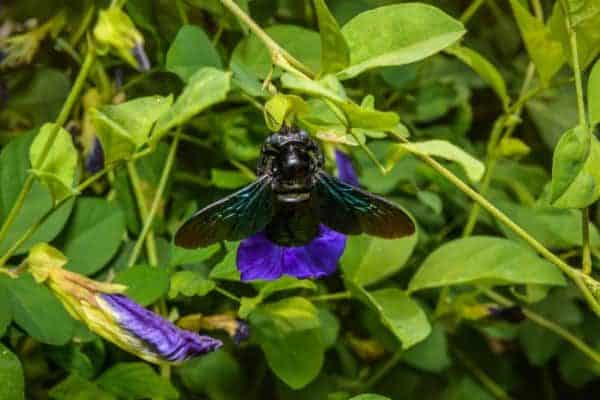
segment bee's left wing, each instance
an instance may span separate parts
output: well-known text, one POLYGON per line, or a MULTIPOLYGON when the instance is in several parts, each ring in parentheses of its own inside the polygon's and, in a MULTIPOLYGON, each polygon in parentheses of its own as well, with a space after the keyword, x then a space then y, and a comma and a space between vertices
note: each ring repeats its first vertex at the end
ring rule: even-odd
POLYGON ((181 247, 190 248, 204 247, 224 240, 237 241, 249 236, 263 229, 271 221, 273 214, 273 193, 271 189, 271 177, 265 175, 236 192, 222 199, 207 206, 191 216, 175 234, 175 244, 181 247))
POLYGON ((397 238, 410 235, 415 231, 414 223, 405 211, 393 203, 381 197, 345 183, 323 171, 319 171, 316 176, 315 199, 321 222, 334 230, 346 234, 357 234, 364 233, 385 238, 397 238))

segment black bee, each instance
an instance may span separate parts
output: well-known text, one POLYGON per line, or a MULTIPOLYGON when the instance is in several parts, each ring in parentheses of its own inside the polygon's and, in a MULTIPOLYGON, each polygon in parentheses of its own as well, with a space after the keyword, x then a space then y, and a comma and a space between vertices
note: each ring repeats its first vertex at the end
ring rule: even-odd
POLYGON ((269 136, 262 147, 257 169, 257 180, 238 191, 197 211, 175 234, 175 245, 187 248, 204 247, 223 240, 237 241, 264 230, 268 238, 273 242, 283 246, 300 246, 308 243, 318 234, 320 223, 343 234, 353 235, 364 233, 390 239, 410 235, 415 229, 413 222, 401 208, 381 197, 347 184, 328 174, 323 170, 324 162, 323 152, 317 144, 306 132, 293 127, 283 127, 280 131, 269 136))

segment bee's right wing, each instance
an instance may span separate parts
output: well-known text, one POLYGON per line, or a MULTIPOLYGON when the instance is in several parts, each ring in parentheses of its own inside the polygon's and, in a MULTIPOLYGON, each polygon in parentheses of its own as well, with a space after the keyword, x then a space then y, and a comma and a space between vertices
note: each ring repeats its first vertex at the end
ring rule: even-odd
POLYGON ((274 211, 274 197, 271 187, 271 176, 264 175, 257 180, 238 191, 222 199, 207 206, 191 216, 175 234, 175 244, 181 247, 190 248, 204 247, 225 240, 234 241, 243 239, 263 229, 271 221, 274 211))

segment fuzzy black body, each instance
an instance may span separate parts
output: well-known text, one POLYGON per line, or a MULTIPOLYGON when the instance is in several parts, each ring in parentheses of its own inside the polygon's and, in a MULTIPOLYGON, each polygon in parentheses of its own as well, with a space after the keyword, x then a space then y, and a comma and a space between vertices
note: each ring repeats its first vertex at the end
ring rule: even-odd
POLYGON ((257 180, 253 183, 219 201, 211 204, 194 214, 176 233, 175 242, 178 246, 193 248, 207 246, 222 240, 240 240, 263 230, 271 241, 282 246, 299 246, 307 244, 318 235, 320 223, 342 233, 351 235, 365 233, 386 238, 396 238, 412 234, 415 228, 411 219, 401 208, 383 198, 341 181, 329 175, 323 170, 324 160, 322 151, 315 141, 305 132, 292 127, 283 127, 280 131, 269 136, 263 145, 257 169, 257 180))

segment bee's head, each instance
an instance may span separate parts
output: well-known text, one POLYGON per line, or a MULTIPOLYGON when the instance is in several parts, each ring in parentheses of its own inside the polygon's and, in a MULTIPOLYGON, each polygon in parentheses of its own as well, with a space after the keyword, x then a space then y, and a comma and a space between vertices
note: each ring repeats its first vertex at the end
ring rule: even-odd
POLYGON ((280 131, 269 136, 266 140, 262 148, 262 156, 259 166, 259 174, 264 173, 269 173, 279 181, 284 189, 305 188, 310 181, 312 173, 321 167, 321 150, 305 131, 292 127, 284 127, 280 131))

